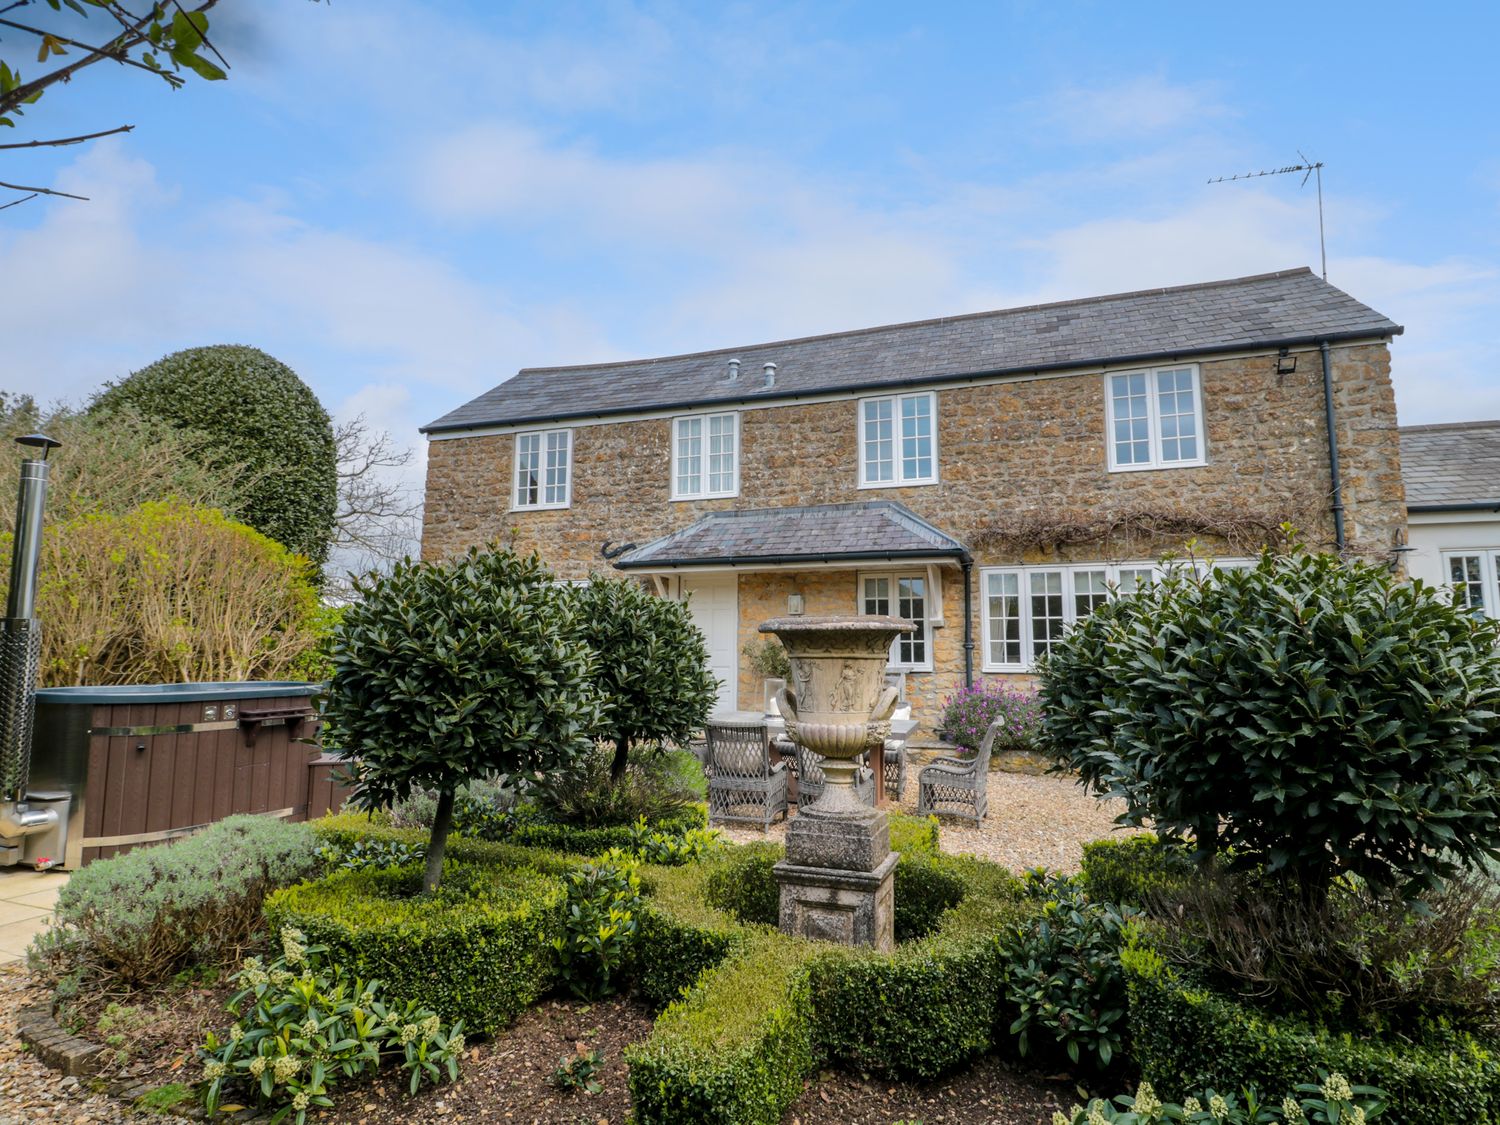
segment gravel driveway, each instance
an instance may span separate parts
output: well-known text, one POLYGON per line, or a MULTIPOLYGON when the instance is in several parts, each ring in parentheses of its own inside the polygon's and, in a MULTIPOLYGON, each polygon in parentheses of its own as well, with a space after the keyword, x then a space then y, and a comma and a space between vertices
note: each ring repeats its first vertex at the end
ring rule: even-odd
MULTIPOLYGON (((945 852, 980 856, 1020 872, 1039 865, 1064 874, 1078 870, 1082 844, 1118 832, 1113 819, 1123 811, 1123 802, 1100 801, 1087 794, 1070 779, 991 771, 988 778, 988 816, 980 826, 948 817, 941 818, 940 845, 945 852)), ((785 823, 777 823, 764 835, 754 827, 725 827, 725 835, 736 842, 785 838, 785 823)), ((916 768, 909 769, 901 812, 916 814, 916 768)))

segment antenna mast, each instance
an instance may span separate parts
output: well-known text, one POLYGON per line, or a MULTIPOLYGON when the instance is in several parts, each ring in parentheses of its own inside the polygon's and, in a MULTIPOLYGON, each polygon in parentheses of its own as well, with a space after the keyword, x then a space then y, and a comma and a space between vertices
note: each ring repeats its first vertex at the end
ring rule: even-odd
POLYGON ((1317 196, 1321 263, 1323 280, 1327 280, 1326 242, 1324 232, 1324 214, 1321 184, 1321 170, 1324 165, 1322 161, 1314 162, 1298 149, 1302 163, 1279 168, 1210 179, 1209 184, 1228 182, 1300 172, 1304 173, 1300 187, 1305 185, 1309 177, 1315 177, 1317 196))

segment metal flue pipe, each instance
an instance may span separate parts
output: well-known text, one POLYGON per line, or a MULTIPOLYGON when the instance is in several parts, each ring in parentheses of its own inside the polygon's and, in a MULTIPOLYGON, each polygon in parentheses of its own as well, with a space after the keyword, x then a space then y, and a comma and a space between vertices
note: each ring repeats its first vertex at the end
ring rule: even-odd
POLYGON ((6 615, 0 623, 0 804, 9 803, 17 807, 1 811, 0 834, 8 827, 34 831, 55 820, 57 815, 30 817, 24 805, 29 774, 35 687, 40 654, 40 631, 34 617, 43 520, 49 469, 47 454, 62 443, 42 434, 32 434, 16 439, 22 446, 40 451, 40 457, 30 457, 22 461, 6 615))

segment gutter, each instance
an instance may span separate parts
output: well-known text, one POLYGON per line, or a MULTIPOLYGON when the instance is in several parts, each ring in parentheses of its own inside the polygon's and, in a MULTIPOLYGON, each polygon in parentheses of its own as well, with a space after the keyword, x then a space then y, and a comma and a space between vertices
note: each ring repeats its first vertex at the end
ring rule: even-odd
POLYGON ((1399 324, 1387 330, 1365 330, 1178 349, 1099 358, 1083 358, 1057 363, 908 377, 904 379, 807 388, 800 391, 729 398, 700 398, 635 404, 567 414, 538 414, 518 417, 479 419, 443 424, 441 420, 418 429, 423 434, 449 433, 488 427, 599 419, 648 411, 695 410, 710 407, 745 406, 768 402, 796 402, 803 398, 833 394, 853 394, 948 384, 959 384, 971 380, 1059 372, 1101 365, 1129 365, 1171 361, 1186 357, 1240 352, 1250 349, 1273 349, 1387 338, 1405 332, 1399 324))
POLYGON ((1479 512, 1500 512, 1500 500, 1493 501, 1435 504, 1407 504, 1408 513, 1479 512))
POLYGON ((963 560, 968 558, 967 549, 959 548, 900 551, 857 551, 743 556, 717 556, 672 562, 645 560, 613 563, 617 569, 646 569, 677 570, 702 566, 718 566, 763 564, 770 565, 804 563, 828 563, 870 561, 908 561, 932 559, 954 559, 963 560))
POLYGON ((1330 468, 1332 488, 1332 502, 1331 509, 1334 517, 1336 550, 1342 555, 1346 545, 1343 499, 1336 428, 1336 417, 1330 355, 1329 338, 1322 338, 1318 342, 1321 357, 1330 468))

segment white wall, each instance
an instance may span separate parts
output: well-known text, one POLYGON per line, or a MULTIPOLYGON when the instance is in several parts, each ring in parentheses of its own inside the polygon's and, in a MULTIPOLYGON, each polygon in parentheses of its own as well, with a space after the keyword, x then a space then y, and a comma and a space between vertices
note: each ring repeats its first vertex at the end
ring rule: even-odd
POLYGON ((1468 548, 1500 550, 1500 513, 1492 512, 1473 513, 1410 513, 1408 543, 1414 550, 1405 557, 1410 576, 1435 585, 1445 584, 1449 580, 1440 557, 1443 551, 1468 548))

